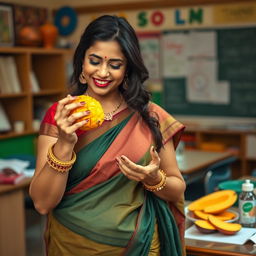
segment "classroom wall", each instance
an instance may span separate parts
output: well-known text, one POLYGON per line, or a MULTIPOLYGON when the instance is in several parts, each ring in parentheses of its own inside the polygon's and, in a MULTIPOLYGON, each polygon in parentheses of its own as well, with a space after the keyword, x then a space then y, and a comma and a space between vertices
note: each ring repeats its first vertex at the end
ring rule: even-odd
POLYGON ((46 0, 42 1, 26 0, 4 0, 3 2, 11 4, 15 4, 28 5, 38 7, 45 7, 50 9, 55 8, 58 6, 59 6, 59 0, 46 0))
MULTIPOLYGON (((234 3, 225 4, 195 5, 192 6, 156 8, 152 9, 143 8, 138 10, 121 10, 110 13, 125 16, 137 31, 157 31, 167 29, 175 29, 198 28, 202 27, 209 28, 214 24, 214 26, 221 26, 238 27, 245 24, 255 26, 256 24, 255 16, 256 10, 256 5, 255 1, 240 1, 234 0, 234 3), (202 7, 204 14, 204 20, 200 23, 195 22, 191 24, 188 22, 189 16, 189 12, 200 9, 202 7), (153 15, 160 10, 164 15, 164 22, 160 25, 153 24, 152 20, 153 15), (176 24, 173 22, 176 14, 176 19, 183 20, 184 24, 176 24), (216 20, 213 20, 213 16, 215 12, 222 13, 222 15, 217 16, 216 20), (140 25, 146 20, 148 24, 140 25), (179 13, 174 13, 178 11, 179 13)), ((48 7, 50 9, 55 9, 67 5, 71 6, 77 9, 88 6, 92 6, 111 5, 120 3, 120 0, 101 0, 93 1, 75 0, 71 1, 67 0, 47 0, 43 1, 23 0, 7 0, 4 2, 24 4, 31 4, 31 5, 48 7)), ((224 123, 236 124, 237 122, 242 123, 255 123, 255 118, 239 118, 229 117, 231 118, 211 117, 206 116, 200 117, 191 115, 188 117, 185 115, 176 115, 179 119, 185 122, 189 121, 194 122, 199 121, 202 125, 224 123)), ((72 35, 64 38, 70 41, 72 45, 76 45, 86 25, 94 18, 104 13, 84 13, 79 12, 78 17, 78 24, 76 29, 72 35)), ((150 0, 122 0, 121 4, 126 3, 136 3, 136 4, 146 2, 150 2, 150 0)), ((220 3, 226 1, 215 1, 220 3)), ((168 2, 176 2, 174 1, 165 1, 168 2)))
MULTIPOLYGON (((139 32, 151 32, 167 30, 180 30, 189 29, 191 30, 201 28, 234 28, 246 26, 256 26, 256 3, 252 1, 242 1, 238 3, 234 1, 235 3, 212 5, 201 5, 184 7, 170 7, 149 9, 145 8, 137 10, 121 10, 109 13, 114 14, 121 15, 127 18, 134 28, 139 32), (191 22, 191 12, 196 12, 201 9, 203 10, 203 19, 199 22, 191 22), (160 18, 159 11, 164 17, 164 21, 157 24, 160 18)), ((245 117, 241 118, 237 117, 222 117, 190 115, 179 115, 181 114, 175 116, 184 123, 199 123, 204 126, 219 125, 234 125, 238 124, 251 125, 255 125, 256 121, 254 117, 245 117)), ((76 31, 68 38, 75 46, 79 40, 81 33, 89 22, 96 17, 103 14, 102 12, 97 12, 93 13, 78 14, 78 25, 76 31)), ((78 7, 79 5, 79 1, 77 1, 78 7)))
MULTIPOLYGON (((73 1, 67 0, 46 0, 42 1, 28 0, 5 0, 2 2, 11 3, 15 3, 19 4, 36 6, 41 7, 46 7, 50 9, 54 9, 58 8, 62 6, 81 7, 92 6, 106 4, 119 4, 120 0, 102 0, 93 1, 89 0, 71 0, 73 1)), ((138 2, 138 0, 121 0, 124 3, 129 3, 138 2)), ((139 2, 148 2, 148 0, 139 0, 139 2)))
POLYGON ((69 5, 73 7, 90 6, 100 6, 103 4, 120 4, 120 2, 123 3, 130 3, 139 2, 143 3, 144 2, 148 2, 148 0, 120 0, 99 0, 95 1, 87 0, 88 1, 80 0, 72 0, 72 2, 69 0, 58 0, 57 2, 61 5, 69 5))

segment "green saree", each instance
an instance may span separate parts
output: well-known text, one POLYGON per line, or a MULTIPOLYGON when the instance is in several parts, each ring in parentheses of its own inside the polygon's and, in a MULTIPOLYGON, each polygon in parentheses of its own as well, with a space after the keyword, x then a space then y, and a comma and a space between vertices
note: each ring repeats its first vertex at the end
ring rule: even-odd
MULTIPOLYGON (((65 193, 61 201, 49 216, 45 239, 48 255, 106 255, 142 256, 151 255, 152 241, 156 226, 158 238, 160 242, 160 256, 179 256, 184 255, 184 248, 183 237, 184 228, 183 201, 177 204, 171 204, 159 198, 153 193, 146 191, 140 183, 128 179, 119 170, 115 160, 116 156, 125 155, 137 164, 147 165, 151 159, 149 151, 153 142, 151 132, 137 113, 125 109, 116 115, 111 122, 106 122, 100 127, 85 133, 78 134, 79 139, 75 149, 77 156, 77 160, 70 172, 65 193)), ((176 147, 184 126, 177 121, 157 105, 150 103, 150 111, 158 116, 165 144, 172 138, 176 147)), ((41 134, 58 137, 55 122, 50 120, 56 108, 52 107, 48 112, 41 126, 41 134)))

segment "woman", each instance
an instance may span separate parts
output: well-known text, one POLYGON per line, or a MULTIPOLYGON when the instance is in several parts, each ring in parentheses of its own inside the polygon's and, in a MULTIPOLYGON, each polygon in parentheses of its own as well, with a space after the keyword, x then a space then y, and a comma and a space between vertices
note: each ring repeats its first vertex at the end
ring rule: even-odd
POLYGON ((178 143, 183 126, 161 108, 149 101, 149 93, 143 88, 143 83, 148 77, 148 73, 142 61, 137 38, 133 29, 125 19, 106 15, 91 22, 82 35, 74 56, 74 71, 72 79, 75 91, 51 107, 43 120, 38 141, 38 156, 36 170, 30 188, 30 194, 39 213, 48 215, 48 223, 45 237, 48 255, 130 255, 134 256, 153 255, 182 255, 183 247, 181 241, 183 237, 184 219, 181 209, 185 184, 177 165, 174 150, 178 143), (70 114, 72 110, 86 103, 74 103, 75 95, 86 94, 100 101, 105 113, 105 120, 101 126, 85 133, 79 129, 87 121, 75 122, 79 118, 86 116, 86 112, 70 114))

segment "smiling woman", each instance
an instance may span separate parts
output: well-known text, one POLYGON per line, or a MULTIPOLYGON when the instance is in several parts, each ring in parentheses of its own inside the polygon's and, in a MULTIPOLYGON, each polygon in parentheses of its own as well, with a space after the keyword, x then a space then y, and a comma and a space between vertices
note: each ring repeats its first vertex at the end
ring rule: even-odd
POLYGON ((105 104, 106 113, 114 109, 107 109, 107 105, 108 106, 112 107, 114 102, 118 107, 120 100, 121 96, 118 89, 124 78, 126 70, 126 59, 122 52, 121 48, 118 42, 114 41, 109 41, 105 42, 100 41, 96 41, 86 52, 82 69, 82 75, 80 78, 81 83, 88 84, 87 93, 91 96, 99 99, 104 96, 104 102, 107 102, 108 98, 111 104, 105 104))
POLYGON ((30 194, 38 211, 42 214, 48 214, 48 225, 46 233, 47 255, 103 255, 150 256, 165 255, 181 256, 184 252, 184 227, 183 198, 185 183, 178 168, 175 153, 184 126, 160 107, 150 101, 150 94, 145 89, 143 83, 148 77, 148 72, 144 65, 135 31, 125 19, 114 16, 104 15, 90 23, 82 35, 74 55, 74 72, 72 78, 72 93, 49 108, 42 123, 38 143, 38 152, 36 172, 30 187, 30 194), (88 100, 76 101, 82 95, 89 95, 100 102, 104 111, 104 121, 99 127, 86 131, 81 129, 93 115, 89 109, 82 111, 73 111, 79 108, 91 104, 88 100))

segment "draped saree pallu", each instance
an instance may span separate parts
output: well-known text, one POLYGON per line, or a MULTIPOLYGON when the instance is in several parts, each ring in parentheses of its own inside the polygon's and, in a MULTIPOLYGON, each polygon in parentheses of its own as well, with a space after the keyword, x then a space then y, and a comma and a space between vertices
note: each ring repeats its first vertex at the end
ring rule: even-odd
MULTIPOLYGON (((78 142, 75 148, 77 155, 77 160, 69 174, 66 191, 61 201, 55 209, 49 214, 45 236, 47 255, 89 255, 96 255, 113 256, 117 255, 130 256, 144 256, 148 255, 175 256, 185 255, 184 248, 184 225, 183 200, 176 204, 167 203, 150 192, 144 190, 142 184, 128 179, 119 170, 115 160, 117 156, 125 155, 134 162, 145 166, 151 161, 150 148, 153 144, 151 132, 138 114, 133 112, 127 108, 115 115, 111 122, 104 122, 102 126, 88 132, 78 132, 78 142)), ((158 115, 165 144, 172 137, 176 148, 184 126, 174 119, 160 107, 151 102, 150 110, 158 115)), ((53 105, 48 111, 41 126, 41 135, 58 136, 56 126, 53 120, 54 112, 57 107, 53 105)))

